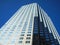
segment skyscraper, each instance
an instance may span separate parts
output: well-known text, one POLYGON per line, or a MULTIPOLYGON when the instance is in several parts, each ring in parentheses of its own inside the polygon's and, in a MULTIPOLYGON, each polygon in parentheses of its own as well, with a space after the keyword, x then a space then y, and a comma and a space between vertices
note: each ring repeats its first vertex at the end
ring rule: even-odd
POLYGON ((39 6, 37 3, 33 3, 31 4, 25 5, 23 6, 19 9, 18 10, 8 21, 4 24, 0 30, 0 45, 60 45, 60 39, 58 38, 60 38, 58 33, 52 22, 50 18, 46 13, 47 12, 43 12, 45 11, 40 7, 39 6))

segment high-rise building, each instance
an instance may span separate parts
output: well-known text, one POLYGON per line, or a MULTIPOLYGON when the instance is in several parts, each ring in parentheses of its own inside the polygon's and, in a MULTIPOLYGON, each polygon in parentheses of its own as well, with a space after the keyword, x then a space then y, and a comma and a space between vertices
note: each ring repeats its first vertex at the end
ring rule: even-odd
POLYGON ((31 4, 25 5, 23 6, 19 9, 18 10, 5 24, 1 27, 0 32, 0 45, 60 45, 60 39, 58 38, 60 38, 58 33, 52 22, 50 18, 46 13, 47 12, 43 12, 45 11, 40 7, 39 6, 37 3, 33 3, 31 4))

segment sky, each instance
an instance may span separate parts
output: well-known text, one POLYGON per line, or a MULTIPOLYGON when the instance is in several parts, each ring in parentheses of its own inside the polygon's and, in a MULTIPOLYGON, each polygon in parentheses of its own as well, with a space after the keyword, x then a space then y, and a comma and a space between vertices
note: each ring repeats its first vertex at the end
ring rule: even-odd
POLYGON ((49 16, 51 19, 59 34, 60 36, 60 0, 0 0, 0 28, 12 17, 10 16, 14 16, 13 15, 21 6, 32 3, 38 3, 49 16))

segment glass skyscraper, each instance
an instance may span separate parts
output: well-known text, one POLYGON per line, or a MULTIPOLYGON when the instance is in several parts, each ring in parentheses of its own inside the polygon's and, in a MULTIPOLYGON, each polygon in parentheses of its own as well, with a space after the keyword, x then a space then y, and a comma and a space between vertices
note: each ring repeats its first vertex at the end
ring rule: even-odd
POLYGON ((60 45, 60 38, 58 33, 52 22, 50 18, 42 8, 40 7, 39 6, 37 3, 34 3, 26 5, 23 6, 19 9, 18 10, 5 24, 1 27, 0 32, 0 45, 60 45))

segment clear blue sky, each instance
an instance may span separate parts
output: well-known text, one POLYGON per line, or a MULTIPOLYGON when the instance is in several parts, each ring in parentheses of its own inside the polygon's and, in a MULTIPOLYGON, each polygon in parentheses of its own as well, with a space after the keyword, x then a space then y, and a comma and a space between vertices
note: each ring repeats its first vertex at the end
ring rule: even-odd
POLYGON ((60 36, 60 0, 0 0, 0 29, 12 15, 23 5, 36 2, 37 3, 41 6, 50 17, 52 20, 60 36))

